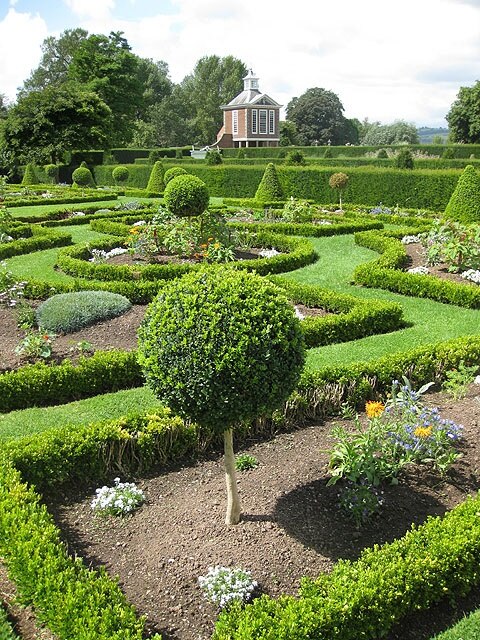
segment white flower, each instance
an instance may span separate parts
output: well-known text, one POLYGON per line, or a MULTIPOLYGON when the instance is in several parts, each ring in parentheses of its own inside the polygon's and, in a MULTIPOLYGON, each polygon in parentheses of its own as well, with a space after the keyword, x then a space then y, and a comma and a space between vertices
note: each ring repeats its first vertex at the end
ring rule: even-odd
POLYGON ((429 271, 427 267, 423 266, 417 266, 419 267, 414 267, 407 270, 408 273, 421 275, 425 275, 429 274, 429 271))
POLYGON ((279 252, 274 248, 270 249, 263 249, 259 251, 259 256, 262 257, 268 258, 273 257, 279 254, 281 252, 279 252))
POLYGON ((110 487, 104 486, 96 489, 96 496, 91 503, 91 508, 103 515, 124 515, 131 512, 137 508, 144 502, 145 498, 143 491, 137 488, 134 483, 121 483, 118 477, 114 479, 115 487, 110 487))
POLYGON ((477 284, 480 284, 480 270, 469 269, 469 270, 462 272, 461 275, 462 278, 469 280, 477 284))
POLYGON ((480 385, 480 375, 477 375, 474 380, 474 384, 480 385))
POLYGON ((215 604, 222 608, 234 600, 239 600, 243 602, 249 599, 254 590, 258 584, 256 581, 252 580, 250 572, 242 569, 233 569, 221 566, 209 567, 206 577, 201 575, 198 579, 199 586, 205 591, 205 596, 215 604))
POLYGON ((419 235, 405 235, 400 241, 404 244, 408 244, 419 243, 421 240, 419 235))
POLYGON ((295 304, 294 308, 296 317, 300 320, 302 320, 306 317, 305 316, 295 304))

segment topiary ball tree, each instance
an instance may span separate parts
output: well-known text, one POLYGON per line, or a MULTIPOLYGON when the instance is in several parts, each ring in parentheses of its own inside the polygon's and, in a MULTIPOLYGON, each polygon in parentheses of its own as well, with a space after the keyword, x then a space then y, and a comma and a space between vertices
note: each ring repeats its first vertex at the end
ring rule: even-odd
POLYGON ((72 176, 73 182, 73 186, 77 186, 84 187, 92 186, 94 183, 93 177, 91 171, 86 167, 79 167, 73 171, 72 176))
POLYGON ((225 464, 227 491, 226 524, 237 524, 240 520, 241 508, 237 489, 233 448, 233 429, 241 424, 270 413, 281 406, 296 386, 304 364, 305 351, 303 333, 300 323, 282 290, 257 274, 223 267, 188 274, 166 286, 150 305, 139 331, 138 357, 148 383, 159 398, 177 414, 195 422, 207 429, 224 436, 225 464))
POLYGON ((52 184, 56 184, 58 180, 59 167, 55 164, 47 164, 44 166, 44 170, 47 177, 52 184))
POLYGON ((444 217, 465 224, 480 223, 480 176, 472 165, 467 165, 462 173, 452 194, 445 210, 444 217))
POLYGON ((193 175, 188 174, 177 176, 170 180, 165 188, 164 195, 165 204, 169 212, 173 215, 179 217, 187 217, 200 215, 208 208, 209 202, 209 192, 207 186, 201 179, 193 175))
POLYGON ((166 185, 175 177, 176 177, 180 175, 185 175, 188 173, 184 168, 177 166, 173 166, 165 171, 165 173, 163 177, 164 183, 166 185))
POLYGON ((147 193, 155 194, 159 194, 163 192, 164 186, 164 182, 163 177, 164 173, 164 169, 163 165, 161 161, 157 160, 154 164, 152 168, 146 190, 147 190, 147 193))
POLYGON ((116 166, 112 171, 112 177, 116 184, 119 184, 124 183, 128 180, 129 176, 129 171, 127 167, 123 166, 116 166))
POLYGON ((24 185, 32 185, 39 184, 38 178, 36 174, 35 168, 33 163, 28 163, 25 168, 25 169, 21 184, 24 185))
POLYGON ((338 172, 331 175, 329 179, 329 186, 333 189, 339 191, 339 206, 342 210, 342 192, 346 187, 348 183, 349 179, 348 175, 342 172, 338 172))
POLYGON ((262 178, 260 182, 254 198, 260 202, 267 202, 273 200, 282 200, 284 196, 283 190, 279 180, 276 168, 273 163, 268 163, 266 167, 262 178))

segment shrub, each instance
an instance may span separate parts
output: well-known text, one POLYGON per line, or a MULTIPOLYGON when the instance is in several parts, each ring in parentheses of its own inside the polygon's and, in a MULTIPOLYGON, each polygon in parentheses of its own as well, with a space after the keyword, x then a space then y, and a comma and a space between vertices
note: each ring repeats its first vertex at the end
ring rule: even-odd
POLYGON ((342 192, 346 187, 350 178, 346 174, 342 172, 338 172, 331 175, 329 179, 329 185, 331 188, 339 191, 339 202, 340 210, 342 207, 342 192))
POLYGON ((472 223, 480 223, 480 178, 475 168, 471 165, 467 165, 464 170, 459 179, 455 189, 452 194, 445 210, 445 217, 465 224, 472 223))
POLYGON ((115 183, 123 183, 127 181, 129 177, 129 171, 127 167, 123 166, 118 166, 113 169, 112 174, 113 180, 114 178, 115 183))
POLYGON ((51 180, 49 181, 53 184, 57 183, 58 179, 58 175, 59 169, 58 165, 54 164, 48 164, 44 166, 44 169, 46 176, 51 180))
POLYGON ((256 192, 255 197, 259 202, 262 202, 274 200, 280 200, 284 198, 284 193, 278 177, 276 168, 273 163, 268 163, 256 192))
POLYGON ((177 166, 173 166, 165 171, 165 173, 163 177, 164 183, 166 185, 175 177, 176 177, 180 175, 185 175, 188 173, 184 168, 177 166))
POLYGON ((206 156, 205 160, 207 165, 217 165, 222 164, 223 160, 221 153, 217 150, 209 150, 206 155, 206 156))
POLYGON ((245 148, 241 147, 240 147, 237 152, 237 158, 240 159, 245 159, 246 157, 246 153, 245 148))
POLYGON ((208 207, 209 201, 209 192, 205 183, 199 178, 195 176, 187 174, 188 175, 180 175, 170 180, 165 189, 164 196, 165 204, 170 213, 178 217, 185 217, 199 215, 203 213, 208 207))
POLYGON ((161 194, 164 189, 164 179, 163 181, 164 169, 163 164, 158 159, 154 164, 152 168, 146 189, 148 193, 161 194))
POLYGON ((386 149, 382 149, 378 150, 376 157, 380 159, 384 159, 388 158, 388 155, 386 149))
POLYGON ((182 160, 183 158, 183 153, 181 149, 176 149, 175 152, 175 158, 178 160, 182 160))
POLYGON ((72 176, 73 181, 73 186, 87 187, 93 185, 94 183, 93 177, 90 170, 86 167, 79 167, 73 171, 72 176))
POLYGON ((106 291, 80 291, 54 295, 38 306, 36 313, 37 325, 43 329, 57 333, 72 333, 97 322, 119 316, 132 307, 130 301, 124 296, 106 291))
POLYGON ((171 284, 152 303, 139 330, 139 361, 145 372, 148 383, 162 401, 180 416, 187 417, 215 433, 224 433, 228 497, 226 524, 237 524, 240 519, 240 506, 236 487, 232 435, 232 427, 270 413, 284 402, 297 383, 304 363, 304 340, 300 324, 281 289, 255 274, 218 268, 210 271, 190 274, 171 284))
POLYGON ((453 148, 451 147, 446 147, 442 154, 442 159, 451 159, 455 158, 455 152, 453 148))
POLYGON ((162 154, 160 150, 156 149, 154 149, 149 152, 148 159, 148 163, 152 165, 154 164, 162 158, 162 154))
POLYGON ((305 156, 303 152, 299 150, 292 150, 287 153, 284 162, 286 165, 290 165, 305 166, 306 162, 305 156))
POLYGON ((21 185, 31 185, 38 184, 39 180, 36 174, 35 168, 33 163, 27 163, 24 174, 22 180, 21 185))
POLYGON ((331 148, 330 147, 326 147, 326 148, 323 155, 324 158, 333 158, 333 152, 331 148))
POLYGON ((401 169, 414 169, 414 161, 413 156, 411 152, 408 148, 403 148, 398 153, 395 158, 395 167, 401 169))

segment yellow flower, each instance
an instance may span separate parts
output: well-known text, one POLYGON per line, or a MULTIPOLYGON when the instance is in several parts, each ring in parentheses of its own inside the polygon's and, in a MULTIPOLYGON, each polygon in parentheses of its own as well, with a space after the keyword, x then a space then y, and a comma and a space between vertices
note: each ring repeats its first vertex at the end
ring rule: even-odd
POLYGON ((377 401, 368 401, 365 406, 366 414, 368 418, 374 418, 379 417, 383 412, 386 406, 382 403, 377 401))
POLYGON ((138 229, 134 228, 131 228, 130 230, 130 234, 136 234, 138 233, 138 229))
POLYGON ((429 427, 417 427, 414 431, 414 435, 419 438, 421 439, 425 439, 431 436, 432 434, 432 426, 427 426, 429 427))
POLYGON ((217 249, 219 249, 221 245, 220 246, 220 242, 219 244, 218 242, 214 244, 214 248, 217 249))

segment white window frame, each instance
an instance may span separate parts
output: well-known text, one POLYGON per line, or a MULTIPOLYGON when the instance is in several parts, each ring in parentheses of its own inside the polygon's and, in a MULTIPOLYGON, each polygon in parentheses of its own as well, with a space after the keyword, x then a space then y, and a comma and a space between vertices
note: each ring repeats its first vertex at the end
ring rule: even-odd
POLYGON ((252 109, 252 134, 257 134, 258 132, 258 110, 256 109, 252 109))
POLYGON ((259 124, 258 133, 261 134, 267 134, 268 132, 268 110, 266 109, 259 109, 259 124))
POLYGON ((269 134, 275 134, 275 111, 273 110, 269 110, 268 119, 268 130, 269 134))
POLYGON ((238 110, 233 110, 232 113, 232 132, 234 135, 238 134, 238 110))

